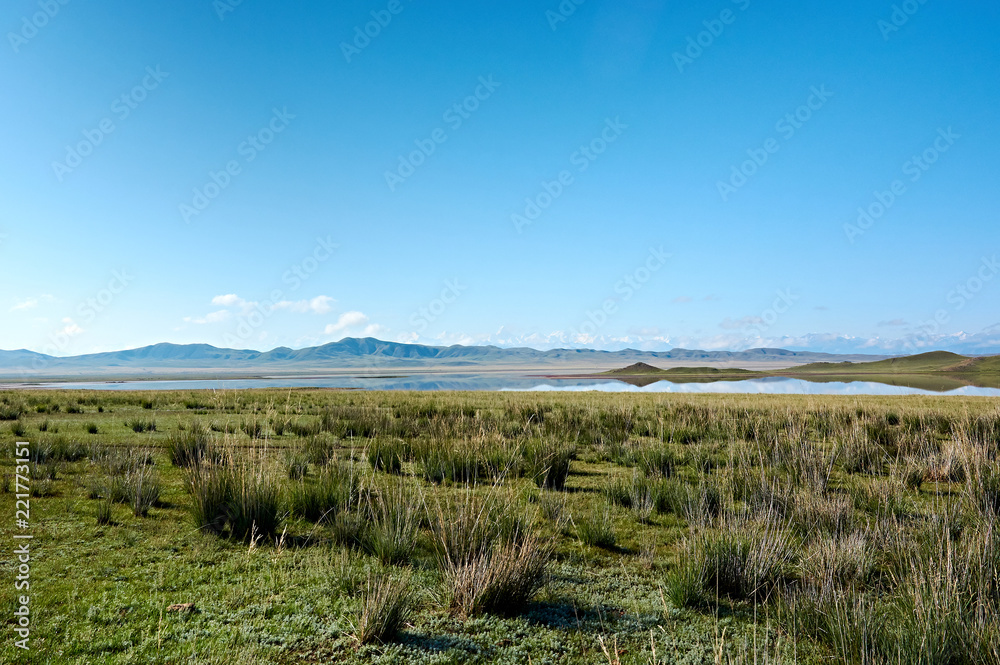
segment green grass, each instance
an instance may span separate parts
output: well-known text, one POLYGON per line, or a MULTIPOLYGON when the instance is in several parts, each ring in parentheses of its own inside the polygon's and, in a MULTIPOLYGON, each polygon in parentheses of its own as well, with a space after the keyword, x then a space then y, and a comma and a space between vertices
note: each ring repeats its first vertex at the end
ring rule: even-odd
MULTIPOLYGON (((169 662, 525 663, 784 662, 997 663, 1000 616, 1000 403, 986 398, 440 393, 378 393, 271 390, 239 392, 0 392, 0 436, 3 509, 14 517, 14 438, 30 441, 33 657, 40 662, 94 663, 169 662), (167 613, 174 603, 195 603, 196 613, 167 613)), ((7 640, 0 645, 0 662, 19 658, 7 640)))

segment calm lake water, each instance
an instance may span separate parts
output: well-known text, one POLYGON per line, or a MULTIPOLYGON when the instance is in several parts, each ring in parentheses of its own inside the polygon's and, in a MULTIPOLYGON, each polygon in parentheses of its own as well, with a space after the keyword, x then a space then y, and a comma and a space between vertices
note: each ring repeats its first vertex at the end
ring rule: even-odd
POLYGON ((824 395, 958 395, 1000 397, 1000 389, 968 386, 946 391, 937 391, 865 381, 841 382, 813 382, 790 378, 774 377, 747 380, 688 383, 660 381, 643 386, 635 386, 621 381, 598 379, 553 379, 520 375, 447 374, 441 375, 418 374, 409 376, 379 377, 359 377, 355 376, 206 380, 133 381, 118 383, 86 382, 39 384, 45 388, 108 390, 226 390, 260 388, 344 388, 365 390, 476 391, 573 391, 672 393, 807 394, 824 395))

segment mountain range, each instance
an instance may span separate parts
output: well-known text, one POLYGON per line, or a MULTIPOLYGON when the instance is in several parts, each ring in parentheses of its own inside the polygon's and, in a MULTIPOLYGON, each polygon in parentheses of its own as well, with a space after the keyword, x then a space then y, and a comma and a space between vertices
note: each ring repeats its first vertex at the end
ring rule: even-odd
POLYGON ((0 351, 0 378, 22 378, 76 376, 166 376, 198 374, 252 375, 303 374, 344 370, 365 370, 430 369, 460 371, 491 369, 515 371, 523 369, 609 369, 630 363, 645 362, 665 366, 695 362, 723 367, 782 368, 817 362, 858 362, 879 360, 888 357, 876 355, 842 355, 764 348, 741 351, 712 351, 681 349, 659 352, 633 350, 607 351, 588 349, 556 349, 543 351, 530 348, 503 348, 495 346, 433 346, 383 341, 370 338, 348 338, 319 346, 296 349, 281 347, 266 351, 220 348, 205 344, 183 345, 164 343, 128 350, 64 357, 56 357, 26 350, 0 351))

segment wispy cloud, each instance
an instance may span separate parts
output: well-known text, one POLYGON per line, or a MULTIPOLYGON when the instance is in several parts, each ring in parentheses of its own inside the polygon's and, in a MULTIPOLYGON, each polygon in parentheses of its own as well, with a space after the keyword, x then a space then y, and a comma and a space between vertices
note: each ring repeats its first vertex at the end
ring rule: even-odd
POLYGON ((17 300, 14 305, 10 307, 9 312, 19 311, 23 311, 36 308, 43 302, 54 300, 53 295, 45 294, 38 297, 31 297, 21 300, 17 300))
POLYGON ((231 316, 230 311, 224 309, 209 313, 203 317, 185 317, 184 320, 186 323, 190 323, 202 325, 222 322, 228 320, 231 316))
POLYGON ((292 313, 324 315, 330 313, 336 300, 330 296, 322 295, 309 299, 294 301, 285 300, 274 303, 261 303, 244 299, 236 294, 225 294, 212 297, 211 304, 223 308, 202 316, 194 316, 184 317, 183 321, 187 323, 203 325, 223 322, 229 320, 236 314, 241 314, 245 315, 260 307, 268 311, 284 311, 292 313))
POLYGON ((729 317, 723 320, 719 325, 722 328, 728 330, 740 330, 755 326, 760 326, 763 322, 762 318, 758 316, 745 316, 735 320, 729 317))
POLYGON ((275 309, 284 309, 292 312, 299 313, 327 314, 331 312, 336 301, 329 296, 321 295, 310 300, 290 301, 282 301, 275 304, 275 309))
POLYGON ((671 300, 672 303, 683 304, 692 302, 693 298, 686 296, 680 296, 671 300))

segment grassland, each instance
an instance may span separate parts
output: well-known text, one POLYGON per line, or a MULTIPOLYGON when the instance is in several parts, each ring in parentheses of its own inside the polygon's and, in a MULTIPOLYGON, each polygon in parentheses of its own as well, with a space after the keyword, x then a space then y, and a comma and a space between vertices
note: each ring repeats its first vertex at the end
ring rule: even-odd
POLYGON ((422 662, 427 663, 713 663, 721 662, 1000 663, 1000 400, 982 398, 462 393, 377 393, 271 390, 238 392, 125 392, 20 391, 0 393, 5 554, 0 599, 6 631, 0 661, 70 663, 422 662), (8 556, 14 509, 14 441, 31 442, 31 651, 26 656, 13 646, 15 561, 8 556))

